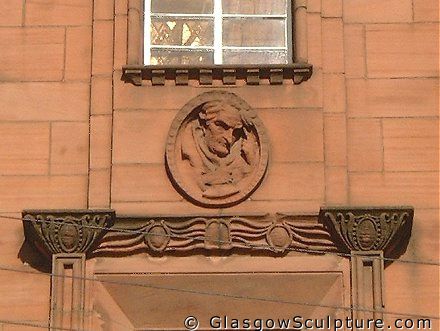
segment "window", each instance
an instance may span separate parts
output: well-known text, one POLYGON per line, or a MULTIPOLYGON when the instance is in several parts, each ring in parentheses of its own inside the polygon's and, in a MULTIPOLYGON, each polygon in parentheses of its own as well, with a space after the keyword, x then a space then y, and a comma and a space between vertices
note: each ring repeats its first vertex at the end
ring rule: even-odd
POLYGON ((291 0, 144 0, 144 65, 202 65, 271 64, 288 64, 293 63, 292 52, 291 0))
POLYGON ((308 63, 307 20, 307 0, 128 0, 127 33, 127 61, 122 70, 122 79, 137 86, 174 84, 179 85, 207 85, 220 84, 241 86, 244 82, 248 85, 271 84, 285 84, 292 80, 296 85, 311 78, 313 66, 308 63))

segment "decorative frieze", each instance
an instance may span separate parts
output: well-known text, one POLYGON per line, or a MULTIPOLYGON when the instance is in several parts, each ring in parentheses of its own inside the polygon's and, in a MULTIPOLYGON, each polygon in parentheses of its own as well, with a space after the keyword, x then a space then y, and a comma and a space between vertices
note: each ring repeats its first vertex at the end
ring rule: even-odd
POLYGON ((235 249, 247 251, 268 251, 278 254, 293 251, 316 253, 337 252, 338 248, 333 242, 330 235, 322 225, 318 223, 316 216, 298 216, 277 214, 274 215, 220 216, 181 217, 164 216, 151 218, 125 217, 118 218, 117 224, 121 231, 109 232, 103 239, 100 245, 95 251, 93 256, 114 256, 118 254, 126 254, 130 252, 148 252, 152 253, 183 252, 197 249, 226 251, 235 249))
POLYGON ((384 252, 385 256, 404 249, 410 234, 414 210, 410 207, 384 208, 371 208, 336 207, 332 208, 322 208, 319 215, 270 214, 177 216, 116 216, 113 210, 29 210, 23 212, 23 221, 26 239, 48 255, 63 253, 72 254, 83 253, 90 257, 123 256, 141 253, 158 254, 188 253, 196 250, 232 252, 268 252, 274 254, 301 253, 318 254, 348 252, 366 254, 384 252))

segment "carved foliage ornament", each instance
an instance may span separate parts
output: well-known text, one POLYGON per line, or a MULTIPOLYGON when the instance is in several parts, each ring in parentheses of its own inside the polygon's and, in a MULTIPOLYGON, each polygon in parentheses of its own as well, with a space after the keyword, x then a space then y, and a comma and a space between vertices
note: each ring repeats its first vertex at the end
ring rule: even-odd
POLYGON ((67 211, 23 211, 23 223, 25 228, 26 238, 47 252, 52 254, 59 253, 87 253, 94 245, 98 243, 105 233, 105 229, 113 225, 115 216, 114 211, 91 211, 83 212, 77 211, 70 213, 67 211), (43 242, 43 248, 39 243, 43 242))
POLYGON ((268 143, 263 125, 255 113, 247 103, 232 93, 221 91, 215 91, 205 93, 188 102, 179 112, 173 122, 169 131, 166 149, 166 156, 167 168, 171 179, 176 188, 187 198, 197 204, 207 207, 221 207, 233 205, 247 198, 259 185, 265 173, 268 162, 268 143))
POLYGON ((357 251, 385 250, 389 251, 393 248, 391 243, 404 240, 411 228, 414 211, 411 207, 397 208, 380 208, 358 209, 348 207, 346 208, 337 208, 321 209, 320 216, 326 223, 338 236, 345 245, 347 249, 357 251))

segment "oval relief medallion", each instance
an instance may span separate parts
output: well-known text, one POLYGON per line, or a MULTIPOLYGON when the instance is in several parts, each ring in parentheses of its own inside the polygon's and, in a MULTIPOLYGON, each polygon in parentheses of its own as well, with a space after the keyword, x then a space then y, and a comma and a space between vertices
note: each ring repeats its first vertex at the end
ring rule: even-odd
POLYGON ((291 244, 292 243, 292 239, 287 228, 283 226, 277 225, 276 225, 269 230, 266 236, 267 241, 271 247, 272 247, 277 250, 282 251, 283 251, 288 248, 291 244))
POLYGON ((170 235, 169 231, 163 224, 154 222, 153 225, 148 228, 145 235, 144 240, 151 250, 159 252, 165 250, 170 240, 170 235))
POLYGON ((362 250, 370 250, 374 248, 375 244, 378 239, 378 232, 374 221, 368 218, 365 218, 359 222, 357 226, 356 233, 358 239, 358 243, 362 250))
POLYGON ((173 183, 182 194, 194 203, 207 207, 223 207, 235 204, 245 199, 257 188, 265 173, 268 162, 268 144, 264 127, 256 114, 247 103, 233 93, 221 91, 205 92, 193 99, 181 109, 172 123, 168 137, 166 149, 166 160, 169 174, 173 183))
POLYGON ((59 229, 58 235, 59 237, 59 243, 64 252, 74 252, 77 248, 79 244, 80 233, 78 229, 78 226, 74 223, 66 222, 66 223, 62 225, 59 229))

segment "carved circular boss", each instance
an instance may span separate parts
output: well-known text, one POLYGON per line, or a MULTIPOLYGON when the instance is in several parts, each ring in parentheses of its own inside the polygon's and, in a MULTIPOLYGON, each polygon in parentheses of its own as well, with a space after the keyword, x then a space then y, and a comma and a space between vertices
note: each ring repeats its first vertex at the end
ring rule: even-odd
POLYGON ((262 180, 268 164, 268 142, 263 124, 247 103, 233 93, 221 91, 205 92, 191 100, 181 109, 173 121, 169 132, 166 149, 166 160, 168 172, 173 183, 180 193, 194 203, 207 207, 224 207, 239 203, 248 197, 258 186, 262 180))

